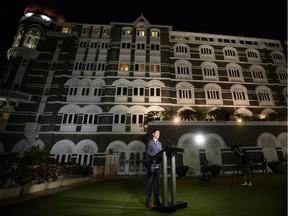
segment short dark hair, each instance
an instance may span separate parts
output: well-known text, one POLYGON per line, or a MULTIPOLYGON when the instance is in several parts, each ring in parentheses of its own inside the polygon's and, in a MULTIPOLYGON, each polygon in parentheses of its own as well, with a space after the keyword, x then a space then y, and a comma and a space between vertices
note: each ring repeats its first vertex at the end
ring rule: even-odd
POLYGON ((152 130, 152 134, 153 134, 157 131, 161 131, 157 128, 156 128, 152 130))

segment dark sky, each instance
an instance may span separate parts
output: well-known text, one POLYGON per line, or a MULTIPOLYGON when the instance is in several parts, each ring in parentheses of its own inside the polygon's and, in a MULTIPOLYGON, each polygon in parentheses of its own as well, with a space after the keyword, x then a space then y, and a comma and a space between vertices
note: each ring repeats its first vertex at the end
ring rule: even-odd
MULTIPOLYGON (((83 0, 79 1, 73 0, 43 0, 41 1, 56 4, 58 9, 67 22, 74 22, 96 24, 108 24, 111 22, 125 22, 130 23, 137 19, 142 13, 151 24, 159 24, 172 26, 174 30, 239 36, 254 37, 260 37, 287 40, 287 0, 191 0, 162 1, 152 0, 135 0, 111 1, 83 0)), ((18 26, 19 21, 23 15, 25 7, 36 0, 10 0, 5 2, 6 7, 1 6, 0 11, 0 20, 2 28, 0 35, 0 67, 1 73, 6 63, 7 59, 6 53, 11 45, 18 26)))

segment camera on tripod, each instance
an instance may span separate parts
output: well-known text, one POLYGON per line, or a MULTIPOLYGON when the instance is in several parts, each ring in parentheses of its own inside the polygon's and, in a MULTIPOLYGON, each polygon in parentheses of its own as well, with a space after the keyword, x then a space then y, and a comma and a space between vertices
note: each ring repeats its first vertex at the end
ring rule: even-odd
POLYGON ((230 147, 232 154, 238 158, 240 157, 240 154, 238 150, 238 145, 235 145, 233 142, 230 147))

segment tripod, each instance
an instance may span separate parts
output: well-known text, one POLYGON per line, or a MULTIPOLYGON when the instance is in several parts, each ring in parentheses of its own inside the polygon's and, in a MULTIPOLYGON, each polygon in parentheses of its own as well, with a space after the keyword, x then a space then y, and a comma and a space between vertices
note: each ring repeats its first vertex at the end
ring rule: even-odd
POLYGON ((208 162, 209 161, 205 160, 204 159, 203 166, 201 169, 202 175, 198 182, 197 181, 197 186, 200 182, 202 183, 206 183, 210 182, 208 170, 208 162))
POLYGON ((238 159, 235 164, 233 168, 232 177, 231 182, 231 186, 235 185, 234 184, 234 178, 235 172, 236 170, 237 177, 237 181, 238 185, 240 182, 239 178, 240 180, 240 175, 239 171, 240 167, 240 163, 239 159, 238 159))

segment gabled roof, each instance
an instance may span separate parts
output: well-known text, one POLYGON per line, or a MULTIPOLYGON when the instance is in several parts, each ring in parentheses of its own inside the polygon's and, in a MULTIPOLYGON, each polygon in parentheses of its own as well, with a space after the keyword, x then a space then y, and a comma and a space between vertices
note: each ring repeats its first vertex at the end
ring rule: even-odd
POLYGON ((150 24, 148 20, 144 17, 143 13, 132 23, 135 25, 140 24, 138 23, 145 24, 145 26, 149 26, 150 24))

